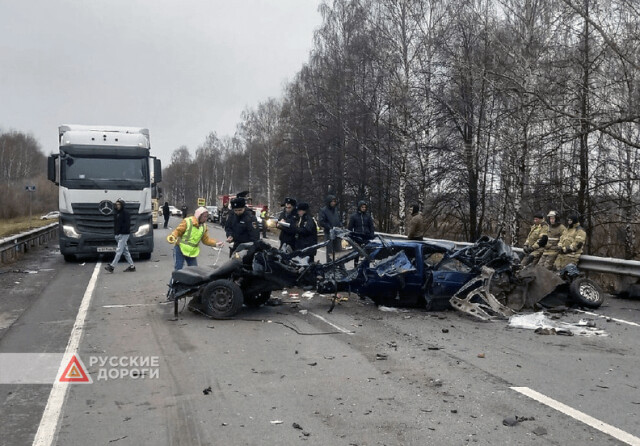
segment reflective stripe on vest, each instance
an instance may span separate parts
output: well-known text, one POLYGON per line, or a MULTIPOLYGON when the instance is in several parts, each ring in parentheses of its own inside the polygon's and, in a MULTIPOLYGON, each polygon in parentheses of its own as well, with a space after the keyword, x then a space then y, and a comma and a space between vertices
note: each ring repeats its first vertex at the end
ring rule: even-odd
POLYGON ((197 257, 199 253, 199 243, 204 233, 205 228, 206 228, 204 224, 198 227, 193 226, 192 218, 186 219, 187 227, 185 232, 181 238, 179 246, 184 256, 191 257, 197 257))

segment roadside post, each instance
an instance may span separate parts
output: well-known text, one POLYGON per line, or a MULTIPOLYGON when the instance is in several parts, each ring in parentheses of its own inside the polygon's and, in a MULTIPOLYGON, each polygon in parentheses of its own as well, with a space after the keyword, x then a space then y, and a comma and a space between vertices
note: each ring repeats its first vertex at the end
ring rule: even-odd
POLYGON ((25 190, 28 192, 29 198, 29 228, 33 227, 32 226, 32 192, 35 192, 37 186, 33 185, 27 185, 29 186, 25 186, 25 190))

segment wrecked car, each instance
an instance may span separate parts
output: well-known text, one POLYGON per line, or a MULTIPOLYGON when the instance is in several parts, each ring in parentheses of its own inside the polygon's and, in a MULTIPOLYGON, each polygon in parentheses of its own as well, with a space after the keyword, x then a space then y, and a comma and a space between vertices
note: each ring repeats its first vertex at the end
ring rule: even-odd
POLYGON ((174 300, 177 317, 179 298, 192 297, 189 307, 215 318, 233 317, 244 306, 259 306, 267 302, 272 291, 293 287, 305 287, 326 294, 348 291, 369 298, 379 305, 424 307, 428 310, 441 310, 452 307, 481 319, 507 317, 524 308, 531 308, 535 305, 567 305, 572 299, 581 305, 594 308, 601 304, 604 295, 597 285, 574 270, 566 277, 535 267, 521 269, 518 255, 500 239, 483 237, 471 246, 459 249, 449 242, 389 240, 382 237, 369 241, 359 239, 357 234, 348 231, 335 229, 331 236, 342 238, 354 248, 346 255, 326 264, 308 262, 307 254, 329 243, 331 239, 300 251, 289 253, 283 252, 262 241, 240 245, 230 260, 218 268, 189 267, 173 272, 168 294, 169 300, 174 300), (359 258, 357 267, 346 266, 359 258))

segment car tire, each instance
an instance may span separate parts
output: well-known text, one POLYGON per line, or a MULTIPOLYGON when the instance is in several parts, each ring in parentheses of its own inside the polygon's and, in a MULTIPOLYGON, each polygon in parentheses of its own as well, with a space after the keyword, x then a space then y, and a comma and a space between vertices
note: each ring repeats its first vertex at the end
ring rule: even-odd
POLYGON ((576 303, 589 308, 597 308, 601 306, 604 301, 604 292, 600 286, 591 280, 586 278, 576 278, 570 285, 570 296, 576 303))
POLYGON ((205 288, 202 295, 202 301, 205 313, 210 316, 217 319, 223 319, 232 317, 239 312, 242 307, 243 301, 243 293, 239 286, 230 280, 222 279, 211 282, 205 288))
POLYGON ((251 298, 247 298, 244 303, 247 307, 250 307, 255 308, 263 305, 269 300, 271 296, 271 292, 269 291, 265 291, 251 298))
POLYGON ((66 254, 64 255, 63 255, 65 262, 71 263, 76 261, 76 256, 72 254, 66 254))
POLYGON ((152 253, 148 252, 144 252, 146 253, 140 253, 139 258, 142 260, 149 260, 151 257, 152 253))

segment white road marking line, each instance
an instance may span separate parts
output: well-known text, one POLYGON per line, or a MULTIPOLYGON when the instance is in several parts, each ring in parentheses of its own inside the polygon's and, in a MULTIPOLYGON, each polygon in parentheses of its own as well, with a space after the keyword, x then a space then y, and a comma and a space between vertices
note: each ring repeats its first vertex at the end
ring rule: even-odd
MULTIPOLYGON (((56 436, 59 422, 66 396, 69 383, 65 382, 56 381, 53 385, 35 437, 33 442, 33 446, 47 446, 52 444, 56 436)), ((78 348, 82 334, 87 313, 93 294, 102 262, 97 262, 79 308, 77 316, 61 363, 58 372, 57 377, 61 376, 73 355, 77 353, 78 348)))
POLYGON ((579 411, 544 395, 527 387, 512 387, 510 388, 518 392, 569 416, 598 430, 619 440, 627 444, 635 446, 640 446, 640 438, 634 436, 628 433, 579 411))
POLYGON ((577 311, 586 314, 603 318, 609 319, 617 322, 634 326, 639 327, 640 327, 640 324, 611 317, 608 316, 590 312, 582 310, 575 310, 577 311))
POLYGON ((342 328, 334 324, 326 319, 322 316, 314 313, 313 312, 309 312, 307 313, 321 320, 339 331, 344 333, 347 334, 351 335, 355 334, 355 332, 342 328))

